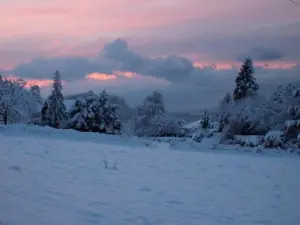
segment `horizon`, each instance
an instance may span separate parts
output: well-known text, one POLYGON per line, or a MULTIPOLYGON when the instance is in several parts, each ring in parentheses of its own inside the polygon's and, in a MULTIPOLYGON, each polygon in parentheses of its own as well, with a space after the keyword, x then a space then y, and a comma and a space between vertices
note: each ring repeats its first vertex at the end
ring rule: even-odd
POLYGON ((169 109, 176 111, 185 108, 189 109, 210 107, 232 89, 241 60, 248 56, 254 59, 257 80, 264 86, 272 88, 279 84, 299 81, 300 67, 300 32, 300 8, 288 1, 278 0, 254 1, 250 2, 231 0, 226 2, 218 1, 208 3, 202 0, 177 1, 161 0, 140 1, 136 0, 101 2, 93 0, 81 1, 59 0, 47 1, 18 0, 8 1, 0 0, 0 28, 4 31, 0 40, 0 70, 5 75, 22 78, 28 82, 38 84, 45 96, 49 91, 54 70, 60 70, 64 83, 64 91, 65 95, 106 88, 110 93, 122 96, 132 104, 137 104, 153 90, 162 91, 169 109), (183 104, 178 107, 178 100, 183 104))

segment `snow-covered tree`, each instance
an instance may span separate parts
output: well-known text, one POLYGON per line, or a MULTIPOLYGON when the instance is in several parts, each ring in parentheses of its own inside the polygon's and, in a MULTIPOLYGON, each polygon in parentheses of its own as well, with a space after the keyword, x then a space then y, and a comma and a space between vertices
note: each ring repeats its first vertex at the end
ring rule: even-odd
POLYGON ((99 100, 99 108, 100 128, 100 132, 113 133, 120 133, 121 126, 121 122, 119 117, 118 110, 120 109, 120 105, 111 103, 109 100, 109 96, 105 89, 100 93, 99 100))
POLYGON ((30 87, 30 93, 35 100, 39 105, 42 105, 43 103, 43 98, 41 96, 40 87, 37 85, 33 85, 31 86, 30 87))
POLYGON ((100 113, 99 115, 100 109, 99 96, 94 93, 91 90, 85 98, 85 102, 87 109, 87 124, 88 130, 95 132, 99 132, 100 122, 101 124, 100 117, 100 113))
POLYGON ((236 79, 236 87, 234 90, 233 96, 235 101, 237 101, 255 95, 259 87, 254 76, 253 77, 254 72, 253 63, 252 64, 252 59, 248 58, 247 58, 243 63, 236 79))
POLYGON ((119 107, 119 109, 117 111, 118 116, 119 116, 121 121, 124 122, 126 122, 133 117, 134 111, 129 105, 126 100, 122 97, 115 95, 110 94, 108 97, 109 104, 116 105, 120 106, 119 107))
POLYGON ((109 125, 108 123, 109 111, 108 93, 104 90, 100 93, 99 98, 99 120, 99 128, 100 132, 106 133, 106 130, 109 125))
POLYGON ((210 124, 210 116, 207 110, 205 110, 201 120, 201 126, 204 130, 205 129, 209 128, 210 124))
POLYGON ((298 134, 300 133, 300 88, 295 88, 292 94, 292 98, 289 98, 288 101, 288 107, 287 111, 288 117, 287 115, 287 120, 285 123, 285 132, 288 138, 296 139, 298 134))
POLYGON ((104 90, 98 95, 91 91, 82 98, 76 100, 74 104, 69 113, 69 128, 78 130, 82 131, 86 131, 106 133, 120 133, 121 123, 119 119, 117 111, 118 109, 118 105, 109 103, 108 100, 108 93, 104 90))
POLYGON ((37 102, 36 101, 31 94, 26 88, 26 82, 21 79, 9 79, 1 76, 0 83, 0 115, 2 118, 4 124, 20 122, 28 122, 30 119, 33 113, 36 113, 36 106, 37 102))
POLYGON ((137 108, 136 116, 134 118, 134 126, 135 134, 139 136, 174 136, 182 134, 181 124, 176 120, 170 117, 165 111, 163 97, 160 93, 155 91, 152 95, 146 97, 142 105, 137 108))
POLYGON ((121 121, 120 119, 117 111, 119 110, 120 106, 116 104, 109 104, 108 108, 106 112, 105 122, 106 124, 106 132, 115 134, 119 134, 121 130, 121 121))
POLYGON ((89 129, 87 121, 88 121, 88 111, 87 106, 85 100, 78 98, 80 99, 77 99, 71 109, 70 108, 68 126, 69 128, 81 131, 88 131, 89 129))
POLYGON ((63 89, 60 75, 58 71, 56 71, 54 76, 54 80, 52 92, 47 101, 48 105, 48 108, 46 113, 46 117, 49 123, 48 125, 52 127, 59 128, 63 126, 65 121, 66 121, 67 117, 66 107, 64 103, 64 97, 62 93, 62 89, 63 89))

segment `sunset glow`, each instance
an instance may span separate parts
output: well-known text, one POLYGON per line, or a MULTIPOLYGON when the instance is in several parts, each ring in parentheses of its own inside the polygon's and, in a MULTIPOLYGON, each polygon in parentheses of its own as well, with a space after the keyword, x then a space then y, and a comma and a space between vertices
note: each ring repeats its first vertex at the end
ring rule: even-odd
POLYGON ((211 67, 217 70, 226 70, 234 68, 236 65, 237 67, 237 63, 221 63, 223 62, 217 63, 213 63, 197 62, 193 62, 194 67, 199 68, 211 67))
POLYGON ((24 79, 26 82, 26 87, 31 87, 29 86, 35 85, 39 86, 41 88, 47 87, 52 85, 53 84, 53 80, 47 80, 31 79, 24 79))
MULTIPOLYGON (((177 100, 176 94, 185 100, 199 95, 198 91, 217 87, 221 85, 223 89, 219 89, 211 95, 222 95, 230 89, 245 57, 252 58, 257 79, 263 78, 271 82, 278 83, 273 77, 277 77, 281 83, 286 79, 297 77, 300 73, 300 30, 299 9, 289 1, 275 0, 253 1, 229 0, 224 1, 190 0, 112 0, 108 1, 90 0, 0 0, 0 75, 24 79, 26 86, 37 85, 41 87, 43 94, 47 95, 51 90, 52 80, 55 70, 60 71, 64 94, 106 88, 121 95, 126 94, 133 98, 141 96, 141 92, 149 92, 160 87, 171 96, 166 102, 173 98, 177 100), (197 91, 193 92, 193 86, 197 86, 197 91), (231 77, 224 82, 226 76, 231 77)), ((198 99, 189 104, 198 105, 198 99)))
POLYGON ((117 76, 112 74, 110 76, 109 74, 97 73, 96 72, 94 73, 89 74, 85 77, 89 80, 98 80, 102 81, 113 80, 117 79, 117 76))

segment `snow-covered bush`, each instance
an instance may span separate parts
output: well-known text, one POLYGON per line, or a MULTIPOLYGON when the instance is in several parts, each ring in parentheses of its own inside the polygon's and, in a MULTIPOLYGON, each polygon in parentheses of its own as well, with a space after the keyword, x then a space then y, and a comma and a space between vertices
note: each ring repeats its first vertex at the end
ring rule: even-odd
POLYGON ((240 135, 237 135, 234 137, 236 141, 236 144, 240 144, 242 146, 249 147, 253 147, 251 148, 255 147, 260 146, 263 142, 264 137, 263 136, 253 135, 244 136, 240 135))
POLYGON ((206 131, 204 129, 200 128, 194 132, 191 136, 191 139, 196 142, 201 142, 202 140, 205 136, 206 131))
POLYGON ((269 148, 284 148, 284 146, 287 140, 286 141, 285 133, 282 131, 270 131, 264 136, 263 143, 264 147, 269 148))
POLYGON ((268 131, 271 126, 270 115, 266 111, 266 101, 264 96, 259 95, 254 96, 256 97, 244 99, 243 101, 239 101, 232 105, 230 109, 228 119, 228 123, 230 127, 230 132, 235 135, 264 135, 268 131))

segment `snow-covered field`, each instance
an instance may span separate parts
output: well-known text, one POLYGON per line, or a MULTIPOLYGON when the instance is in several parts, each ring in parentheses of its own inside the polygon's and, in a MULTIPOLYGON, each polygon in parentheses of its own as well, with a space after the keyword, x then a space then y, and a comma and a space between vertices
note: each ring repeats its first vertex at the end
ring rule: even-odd
POLYGON ((9 225, 86 225, 90 224, 119 225, 177 225, 181 224, 192 225, 252 225, 261 224, 280 225, 284 224, 293 225, 300 225, 300 199, 299 195, 300 185, 300 157, 293 155, 252 154, 216 151, 185 151, 175 150, 165 143, 157 143, 141 140, 94 134, 80 133, 73 131, 58 131, 47 128, 33 128, 25 126, 0 126, 0 224, 9 225))

